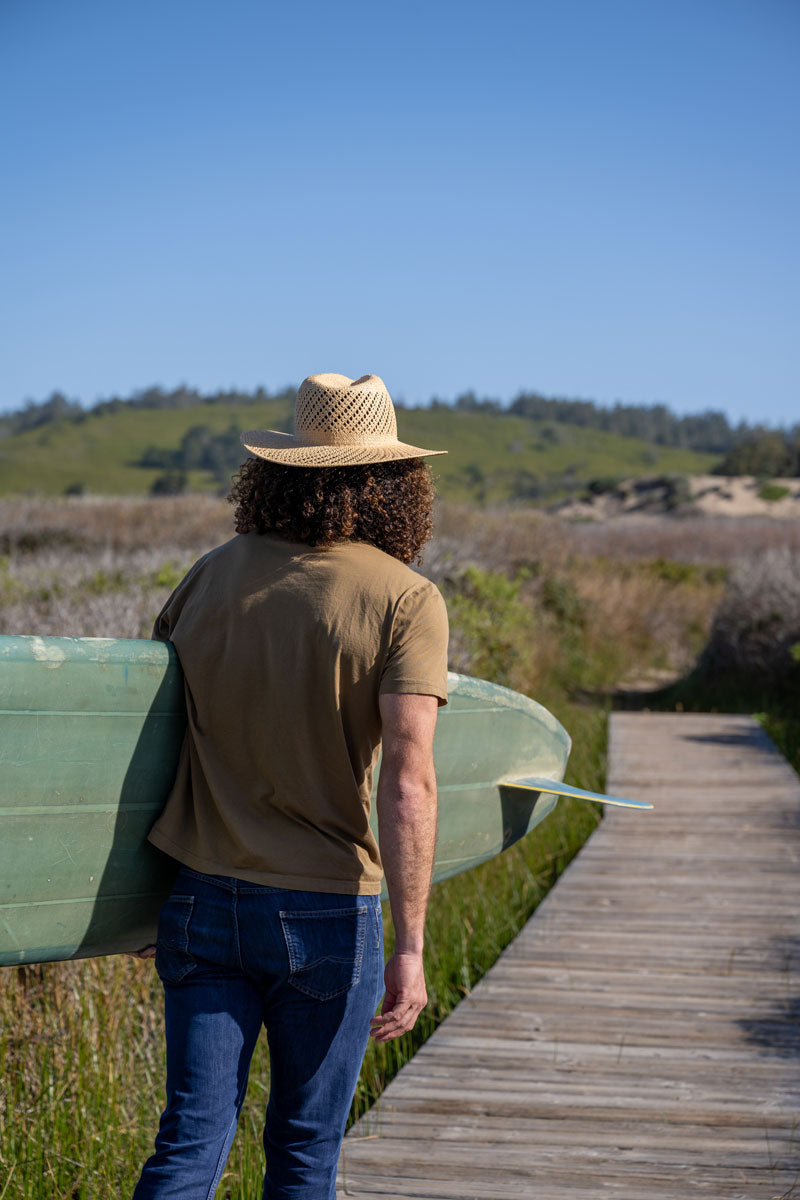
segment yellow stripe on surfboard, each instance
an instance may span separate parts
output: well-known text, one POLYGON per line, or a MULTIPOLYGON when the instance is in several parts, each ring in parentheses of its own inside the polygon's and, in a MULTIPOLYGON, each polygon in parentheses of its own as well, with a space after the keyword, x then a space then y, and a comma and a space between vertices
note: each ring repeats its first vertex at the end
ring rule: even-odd
POLYGON ((619 797, 593 792, 578 788, 568 784, 550 779, 534 777, 501 780, 501 786, 524 791, 530 791, 543 792, 559 796, 572 797, 614 806, 644 810, 653 809, 653 803, 645 801, 619 797))

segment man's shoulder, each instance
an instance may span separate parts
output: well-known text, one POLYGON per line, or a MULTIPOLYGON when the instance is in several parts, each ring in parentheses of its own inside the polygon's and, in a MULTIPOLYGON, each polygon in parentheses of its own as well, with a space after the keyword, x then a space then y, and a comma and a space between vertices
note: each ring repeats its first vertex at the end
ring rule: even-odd
POLYGON ((370 543, 357 541, 340 542, 329 548, 321 549, 289 541, 272 532, 262 534, 252 533, 237 535, 209 551, 198 560, 190 574, 210 571, 228 578, 256 569, 260 575, 267 561, 274 570, 278 567, 281 579, 293 579, 302 586, 302 581, 325 579, 328 586, 372 593, 397 598, 411 592, 438 592, 436 586, 419 572, 370 543))
POLYGON ((341 562, 342 566, 376 587, 384 587, 400 595, 412 590, 437 590, 434 584, 418 571, 369 543, 353 541, 339 544, 333 548, 335 561, 341 562))
POLYGON ((228 558, 239 551, 239 543, 243 540, 239 535, 234 535, 233 537, 222 543, 212 548, 202 555, 197 561, 196 566, 208 563, 213 563, 215 560, 228 558))
POLYGON ((298 551, 310 549, 287 541, 274 533, 260 534, 254 530, 244 534, 236 534, 225 542, 209 550, 198 561, 196 566, 208 566, 216 569, 233 567, 237 563, 244 565, 251 561, 260 561, 266 556, 282 560, 289 560, 297 555, 298 551))

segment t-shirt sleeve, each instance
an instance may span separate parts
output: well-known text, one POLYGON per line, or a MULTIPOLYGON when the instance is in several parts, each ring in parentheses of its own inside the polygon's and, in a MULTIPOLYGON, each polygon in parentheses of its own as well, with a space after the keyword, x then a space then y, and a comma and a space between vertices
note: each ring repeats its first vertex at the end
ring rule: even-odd
POLYGON ((448 621, 446 608, 442 595, 433 583, 425 581, 422 585, 412 588, 399 599, 394 616, 391 645, 382 675, 379 689, 381 693, 407 693, 435 695, 441 705, 447 704, 447 669, 448 621))
POLYGON ((155 620, 150 640, 169 641, 178 616, 189 594, 192 581, 204 561, 205 556, 194 564, 172 592, 155 620))
POLYGON ((155 619, 155 620, 150 640, 169 641, 171 629, 169 611, 169 600, 155 619))

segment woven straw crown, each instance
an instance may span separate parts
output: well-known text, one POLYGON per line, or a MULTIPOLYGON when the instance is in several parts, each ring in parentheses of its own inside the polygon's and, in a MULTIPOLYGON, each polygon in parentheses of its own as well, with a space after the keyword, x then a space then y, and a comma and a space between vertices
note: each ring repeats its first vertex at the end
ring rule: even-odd
POLYGON ((394 407, 383 381, 375 375, 365 375, 356 380, 340 374, 325 373, 307 377, 299 388, 295 409, 295 433, 291 435, 271 430, 250 430, 241 435, 241 441, 251 454, 271 461, 298 466, 347 466, 442 454, 446 451, 424 449, 398 441, 394 407))

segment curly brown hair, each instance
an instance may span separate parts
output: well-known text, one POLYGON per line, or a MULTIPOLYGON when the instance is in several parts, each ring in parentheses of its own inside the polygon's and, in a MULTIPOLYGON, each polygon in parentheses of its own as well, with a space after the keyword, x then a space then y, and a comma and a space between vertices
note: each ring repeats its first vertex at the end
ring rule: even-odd
POLYGON ((239 534, 274 532, 287 539, 323 549, 345 540, 368 542, 405 563, 422 561, 420 551, 431 535, 434 486, 430 468, 419 458, 356 466, 319 468, 287 466, 251 456, 243 464, 235 477, 228 500, 235 505, 235 529, 239 534))

